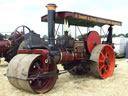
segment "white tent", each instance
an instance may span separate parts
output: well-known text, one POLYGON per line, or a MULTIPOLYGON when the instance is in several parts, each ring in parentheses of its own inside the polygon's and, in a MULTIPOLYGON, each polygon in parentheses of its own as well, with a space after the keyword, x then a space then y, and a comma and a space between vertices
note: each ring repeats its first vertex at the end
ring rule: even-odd
POLYGON ((126 53, 126 45, 128 41, 128 38, 122 37, 115 37, 114 36, 113 41, 115 47, 114 50, 116 54, 116 57, 124 57, 126 53))

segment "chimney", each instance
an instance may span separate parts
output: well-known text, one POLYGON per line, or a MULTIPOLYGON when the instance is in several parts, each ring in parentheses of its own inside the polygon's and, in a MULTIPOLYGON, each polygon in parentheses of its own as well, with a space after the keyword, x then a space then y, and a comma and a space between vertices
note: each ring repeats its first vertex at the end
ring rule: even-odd
POLYGON ((57 6, 54 4, 49 4, 46 6, 48 10, 48 41, 49 45, 48 45, 50 49, 54 49, 55 47, 55 35, 54 37, 55 31, 54 33, 55 29, 55 11, 57 6))

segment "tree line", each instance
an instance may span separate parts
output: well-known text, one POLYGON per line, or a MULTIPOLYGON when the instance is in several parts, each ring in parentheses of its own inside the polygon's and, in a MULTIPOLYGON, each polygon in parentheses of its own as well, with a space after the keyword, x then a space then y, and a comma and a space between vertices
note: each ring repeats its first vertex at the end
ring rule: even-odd
MULTIPOLYGON (((116 33, 112 34, 112 37, 118 37, 123 36, 124 37, 128 37, 128 33, 124 34, 120 33, 122 34, 114 34, 116 33)), ((85 36, 86 35, 88 34, 84 34, 82 35, 77 36, 77 38, 81 38, 85 36)), ((48 40, 48 36, 46 35, 45 35, 42 37, 46 40, 48 40)), ((104 35, 100 35, 101 38, 107 37, 104 35)))
MULTIPOLYGON (((128 37, 128 33, 124 34, 120 33, 122 34, 114 34, 116 33, 112 34, 112 37, 118 37, 123 36, 124 37, 128 37)), ((104 35, 100 35, 101 38, 107 37, 104 35)))

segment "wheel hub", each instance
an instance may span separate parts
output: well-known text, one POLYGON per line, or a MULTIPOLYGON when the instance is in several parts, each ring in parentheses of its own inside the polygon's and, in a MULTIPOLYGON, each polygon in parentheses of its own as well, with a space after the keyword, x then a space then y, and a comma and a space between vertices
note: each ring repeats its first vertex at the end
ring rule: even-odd
POLYGON ((110 58, 106 58, 104 62, 106 64, 104 65, 109 65, 110 61, 110 58))

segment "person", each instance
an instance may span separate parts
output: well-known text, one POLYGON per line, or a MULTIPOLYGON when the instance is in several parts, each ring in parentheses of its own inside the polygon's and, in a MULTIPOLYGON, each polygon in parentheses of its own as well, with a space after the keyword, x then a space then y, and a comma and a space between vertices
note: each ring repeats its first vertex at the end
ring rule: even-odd
POLYGON ((113 29, 111 25, 108 29, 108 33, 109 31, 107 38, 107 42, 108 44, 112 44, 112 31, 113 29))

